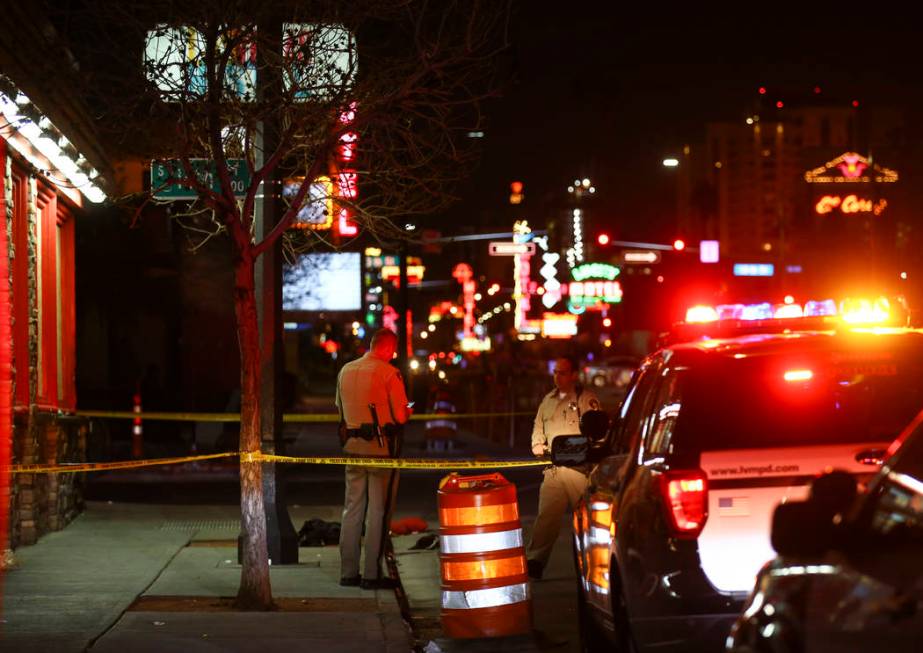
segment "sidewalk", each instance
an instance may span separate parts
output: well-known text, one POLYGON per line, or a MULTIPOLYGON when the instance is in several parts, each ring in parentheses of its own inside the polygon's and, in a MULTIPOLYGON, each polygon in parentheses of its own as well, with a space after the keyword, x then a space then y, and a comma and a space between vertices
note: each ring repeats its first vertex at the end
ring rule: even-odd
MULTIPOLYGON (((64 530, 48 535, 37 544, 16 551, 21 567, 4 574, 0 651, 110 652, 137 651, 258 651, 265 653, 300 650, 405 652, 413 648, 393 591, 369 591, 339 586, 339 561, 337 547, 301 547, 299 564, 274 567, 271 571, 272 586, 279 610, 262 613, 237 612, 229 606, 239 584, 240 568, 235 561, 239 514, 234 507, 184 506, 149 506, 91 503, 86 512, 64 530)), ((333 520, 340 507, 321 516, 315 506, 310 515, 333 520)))
MULTIPOLYGON (((234 611, 231 605, 239 584, 236 543, 239 532, 239 508, 235 505, 162 505, 90 502, 85 512, 64 530, 46 535, 36 544, 15 551, 21 567, 1 575, 0 652, 20 652, 227 651, 290 652, 307 649, 332 653, 351 651, 404 652, 429 646, 429 651, 496 651, 499 640, 452 641, 442 638, 439 622, 440 580, 438 549, 411 550, 422 534, 394 537, 393 541, 399 570, 413 614, 414 635, 403 621, 394 591, 371 591, 340 587, 338 547, 301 547, 299 564, 273 567, 270 574, 277 611, 259 613, 234 611)), ((422 423, 409 428, 404 455, 410 457, 468 458, 473 457, 512 458, 508 449, 461 429, 455 450, 434 455, 426 452, 422 423)), ((106 476, 142 484, 180 475, 207 480, 236 475, 236 469, 207 468, 176 470, 154 468, 113 473, 106 476)), ((340 452, 334 434, 308 429, 299 432, 294 447, 301 456, 340 452)), ((291 521, 297 526, 310 517, 339 522, 341 505, 290 506, 291 521)), ((536 651, 532 637, 502 639, 505 651, 536 651)), ((433 533, 439 526, 430 520, 433 533)))

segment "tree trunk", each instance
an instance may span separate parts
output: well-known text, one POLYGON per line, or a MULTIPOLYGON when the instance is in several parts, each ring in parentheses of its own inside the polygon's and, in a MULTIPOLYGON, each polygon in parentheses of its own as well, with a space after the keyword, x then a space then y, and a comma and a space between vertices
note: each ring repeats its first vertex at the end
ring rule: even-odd
MULTIPOLYGON (((269 610, 274 608, 270 583, 266 520, 263 502, 262 467, 260 462, 248 462, 242 458, 240 466, 241 512, 243 543, 241 581, 235 604, 239 609, 254 610, 269 610)), ((235 288, 235 306, 241 362, 241 400, 240 451, 245 452, 259 452, 261 447, 260 426, 260 356, 257 311, 254 289, 254 263, 248 252, 238 254, 235 288)))

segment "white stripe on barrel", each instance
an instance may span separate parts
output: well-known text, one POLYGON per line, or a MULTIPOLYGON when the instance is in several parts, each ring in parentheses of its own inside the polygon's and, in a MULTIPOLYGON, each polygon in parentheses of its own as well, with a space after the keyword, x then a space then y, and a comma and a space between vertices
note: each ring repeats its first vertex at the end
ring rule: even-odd
POLYGON ((440 547, 442 552, 447 554, 468 553, 479 553, 523 547, 521 528, 499 532, 451 535, 440 535, 440 547))
POLYGON ((495 607, 517 603, 528 600, 530 596, 530 591, 527 582, 503 587, 465 591, 442 591, 442 609, 471 609, 495 607))

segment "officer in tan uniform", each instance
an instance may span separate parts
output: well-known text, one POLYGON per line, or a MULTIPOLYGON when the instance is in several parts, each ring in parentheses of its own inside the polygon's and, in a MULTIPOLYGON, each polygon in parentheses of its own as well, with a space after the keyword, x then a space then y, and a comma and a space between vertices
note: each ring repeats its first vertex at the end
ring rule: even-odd
MULTIPOLYGON (((535 456, 542 456, 550 453, 553 439, 559 435, 572 435, 580 433, 580 417, 589 410, 600 410, 599 401, 593 392, 582 388, 578 383, 578 368, 575 359, 563 357, 555 360, 553 375, 556 388, 545 396, 537 411, 532 434, 532 451, 535 456)), ((562 518, 566 510, 572 510, 586 488, 587 476, 582 470, 562 466, 553 466, 544 470, 543 479, 540 490, 538 512, 527 551, 527 564, 530 577, 540 580, 560 530, 562 518)))
MULTIPOLYGON (((391 457, 394 437, 398 437, 397 429, 409 419, 411 413, 400 372, 389 363, 397 350, 397 336, 389 329, 379 329, 372 337, 369 352, 344 366, 338 375, 336 401, 341 417, 341 436, 344 452, 355 457, 391 457), (375 406, 374 415, 369 405, 375 406)), ((348 465, 345 469, 346 489, 339 544, 341 560, 341 586, 361 585, 362 589, 376 589, 388 587, 390 579, 380 577, 380 561, 383 539, 397 487, 397 470, 348 465), (360 576, 360 540, 364 523, 365 521, 364 565, 360 576)))

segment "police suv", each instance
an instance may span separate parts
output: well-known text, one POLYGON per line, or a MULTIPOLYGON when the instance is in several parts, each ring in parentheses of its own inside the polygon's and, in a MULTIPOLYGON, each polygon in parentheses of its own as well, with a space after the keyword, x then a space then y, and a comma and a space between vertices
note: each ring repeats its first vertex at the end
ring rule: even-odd
POLYGON ((772 513, 777 503, 806 498, 811 480, 831 467, 852 472, 861 482, 875 473, 889 443, 923 406, 923 332, 893 327, 859 327, 854 314, 834 308, 827 316, 808 315, 810 330, 799 330, 798 319, 743 336, 705 339, 669 345, 643 360, 610 431, 589 455, 595 463, 585 495, 574 515, 574 542, 581 635, 584 650, 720 650, 760 568, 773 556, 769 536, 772 513))

